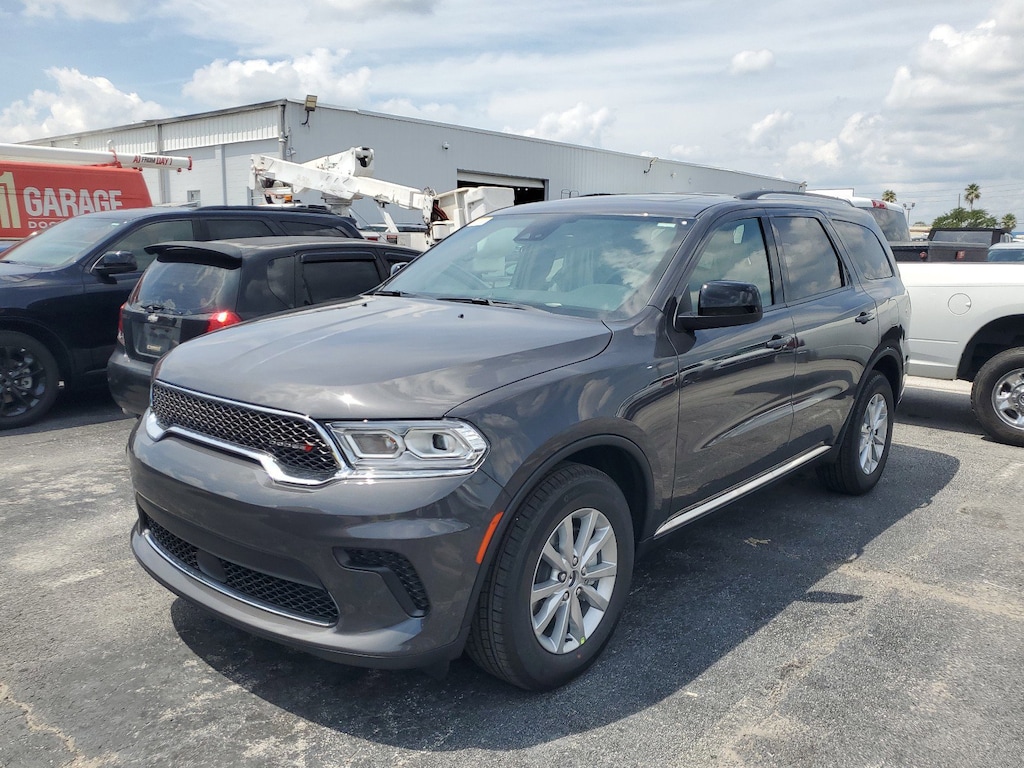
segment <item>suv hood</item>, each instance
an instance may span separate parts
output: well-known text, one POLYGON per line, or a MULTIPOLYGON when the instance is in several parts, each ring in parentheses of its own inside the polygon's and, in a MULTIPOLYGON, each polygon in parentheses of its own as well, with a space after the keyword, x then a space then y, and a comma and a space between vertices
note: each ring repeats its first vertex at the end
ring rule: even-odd
POLYGON ((173 350, 160 363, 155 376, 162 381, 220 397, 304 414, 320 419, 440 417, 461 403, 504 385, 595 356, 607 346, 612 333, 604 323, 535 310, 378 296, 259 320, 201 336, 173 350))

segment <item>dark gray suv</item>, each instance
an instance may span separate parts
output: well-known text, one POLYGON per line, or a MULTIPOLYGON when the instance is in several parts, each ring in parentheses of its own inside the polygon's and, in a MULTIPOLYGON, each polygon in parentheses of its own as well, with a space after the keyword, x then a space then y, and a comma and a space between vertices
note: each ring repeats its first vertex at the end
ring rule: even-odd
POLYGON ((624 608, 635 558, 672 531, 802 467, 816 465, 825 484, 842 493, 865 494, 879 481, 888 457, 895 404, 903 385, 909 303, 890 251, 873 218, 843 202, 760 192, 750 196, 599 196, 517 206, 473 222, 421 256, 371 295, 239 326, 191 341, 166 355, 155 371, 151 404, 130 438, 129 457, 139 516, 131 537, 134 554, 146 570, 169 589, 254 633, 350 664, 385 667, 443 666, 465 651, 484 669, 524 689, 558 687, 587 669, 605 646, 624 608))

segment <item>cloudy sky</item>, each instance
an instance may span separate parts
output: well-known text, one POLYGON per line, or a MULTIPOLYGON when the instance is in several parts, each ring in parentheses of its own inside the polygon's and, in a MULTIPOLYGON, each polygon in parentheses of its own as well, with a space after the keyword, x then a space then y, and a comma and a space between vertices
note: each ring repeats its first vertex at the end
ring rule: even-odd
POLYGON ((366 109, 805 181, 812 187, 854 187, 858 194, 877 197, 889 188, 913 208, 910 219, 928 221, 955 206, 968 183, 981 186, 980 206, 999 217, 1008 212, 1024 221, 1024 0, 837 0, 754 2, 750 0, 516 0, 299 0, 0 0, 3 76, 0 80, 0 142, 14 142, 277 99, 317 94, 320 104, 366 109))

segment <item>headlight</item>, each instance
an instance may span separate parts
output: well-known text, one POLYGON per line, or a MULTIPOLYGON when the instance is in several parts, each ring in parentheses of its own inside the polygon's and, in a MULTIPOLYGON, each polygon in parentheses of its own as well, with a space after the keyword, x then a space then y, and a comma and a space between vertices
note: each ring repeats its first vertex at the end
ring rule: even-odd
POLYGON ((357 475, 372 477, 401 476, 437 476, 465 474, 477 469, 487 452, 487 443, 479 432, 467 423, 454 420, 432 421, 384 422, 334 422, 327 425, 345 457, 357 475))

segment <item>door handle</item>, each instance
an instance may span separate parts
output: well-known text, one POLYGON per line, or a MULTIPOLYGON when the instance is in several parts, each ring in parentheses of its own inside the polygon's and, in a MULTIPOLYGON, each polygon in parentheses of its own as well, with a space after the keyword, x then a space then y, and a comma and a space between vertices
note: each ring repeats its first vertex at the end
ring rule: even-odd
POLYGON ((855 319, 856 322, 863 324, 869 323, 875 319, 875 313, 872 311, 866 311, 860 313, 855 319))
POLYGON ((766 342, 767 348, 774 350, 780 350, 793 347, 795 338, 793 335, 784 336, 780 335, 776 335, 766 342))

